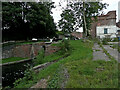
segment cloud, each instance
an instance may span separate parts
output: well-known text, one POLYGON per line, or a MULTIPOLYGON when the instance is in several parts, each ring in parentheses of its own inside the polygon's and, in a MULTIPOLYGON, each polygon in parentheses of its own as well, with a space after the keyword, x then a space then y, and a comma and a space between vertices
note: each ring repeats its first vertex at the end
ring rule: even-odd
MULTIPOLYGON (((57 24, 58 22, 61 18, 60 14, 62 13, 62 8, 63 7, 66 7, 66 3, 65 0, 53 0, 51 1, 55 2, 55 4, 56 8, 52 9, 53 14, 52 15, 54 19, 54 20, 57 24), (59 6, 59 2, 61 2, 61 3, 62 7, 61 6, 59 6)), ((68 0, 66 0, 66 1, 67 1, 68 0)))

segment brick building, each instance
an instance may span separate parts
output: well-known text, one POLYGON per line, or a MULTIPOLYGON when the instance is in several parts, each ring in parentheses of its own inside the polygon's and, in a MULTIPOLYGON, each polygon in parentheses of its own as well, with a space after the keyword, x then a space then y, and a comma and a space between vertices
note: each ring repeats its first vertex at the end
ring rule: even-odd
POLYGON ((94 21, 91 25, 91 29, 90 34, 93 38, 94 37, 104 38, 110 36, 108 37, 112 38, 116 37, 117 28, 116 23, 116 11, 109 11, 106 15, 102 15, 98 16, 98 17, 96 22, 93 18, 94 21))
POLYGON ((83 36, 82 32, 72 32, 71 35, 77 39, 79 39, 83 38, 83 36))
POLYGON ((116 23, 116 25, 118 28, 117 32, 119 32, 116 34, 120 35, 120 19, 118 23, 116 23))

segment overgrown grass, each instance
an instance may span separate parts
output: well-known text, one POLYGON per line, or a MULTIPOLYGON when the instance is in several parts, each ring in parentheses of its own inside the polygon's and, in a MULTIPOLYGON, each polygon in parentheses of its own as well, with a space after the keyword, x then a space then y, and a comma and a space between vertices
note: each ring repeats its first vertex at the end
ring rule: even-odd
POLYGON ((81 59, 78 63, 78 61, 71 62, 67 64, 66 65, 67 69, 68 68, 69 75, 70 73, 70 78, 66 86, 66 88, 117 88, 118 84, 118 80, 117 67, 116 63, 115 63, 111 61, 108 62, 100 60, 98 61, 94 61, 92 62, 86 59, 87 60, 82 60, 81 62, 81 59))
POLYGON ((54 88, 58 88, 59 86, 60 85, 56 83, 62 82, 59 80, 61 80, 59 75, 58 71, 63 69, 60 69, 60 67, 63 67, 67 69, 68 70, 69 78, 66 85, 65 84, 65 88, 117 88, 118 86, 118 79, 117 62, 113 60, 111 61, 105 61, 101 60, 95 61, 92 60, 93 57, 92 52, 93 52, 92 50, 93 42, 91 41, 84 42, 84 43, 80 40, 74 40, 76 41, 71 40, 70 43, 71 47, 73 48, 70 56, 59 61, 53 64, 42 70, 37 74, 32 74, 33 78, 29 80, 23 80, 15 87, 18 88, 28 88, 35 84, 40 80, 43 78, 44 78, 48 79, 46 78, 50 77, 48 81, 49 86, 47 87, 54 88), (53 87, 50 87, 51 86, 53 87))
MULTIPOLYGON (((83 54, 82 52, 81 55, 82 57, 79 56, 79 59, 75 61, 75 60, 71 62, 66 63, 65 65, 67 68, 70 75, 69 81, 68 82, 66 86, 66 88, 112 88, 117 87, 118 83, 118 80, 117 75, 118 77, 117 70, 117 62, 113 60, 114 61, 107 61, 109 62, 101 60, 97 61, 92 61, 92 53, 91 49, 92 47, 92 43, 90 44, 89 42, 89 44, 85 42, 84 45, 79 45, 79 47, 81 47, 79 50, 80 52, 82 50, 80 50, 82 48, 83 54), (86 55, 86 58, 83 58, 84 55, 86 55), (85 45, 85 48, 83 48, 84 47, 85 45), (88 53, 87 51, 88 49, 88 53)), ((79 55, 77 54, 79 53, 75 52, 76 55, 79 55)), ((76 47, 78 47, 77 45, 76 47)))
POLYGON ((27 58, 16 57, 12 57, 10 58, 2 59, 2 63, 6 63, 11 62, 18 61, 26 59, 29 59, 27 58))
POLYGON ((118 65, 118 86, 120 90, 120 62, 118 65))
POLYGON ((61 58, 69 54, 69 52, 61 54, 61 51, 57 51, 59 52, 52 53, 51 55, 46 56, 45 57, 41 51, 39 54, 34 61, 35 61, 35 66, 48 62, 49 62, 60 59, 61 58))
POLYGON ((118 42, 119 41, 118 38, 119 37, 115 38, 114 38, 113 42, 118 42))
POLYGON ((120 46, 117 44, 113 44, 112 48, 114 49, 118 49, 119 54, 120 52, 120 46))
POLYGON ((100 43, 98 43, 103 50, 103 51, 111 60, 115 60, 115 58, 110 55, 107 51, 106 48, 105 50, 102 44, 103 43, 98 42, 100 43))
POLYGON ((35 64, 36 67, 38 65, 41 64, 48 62, 49 62, 60 59, 61 58, 65 56, 69 55, 71 50, 70 51, 69 41, 65 40, 61 41, 63 42, 60 41, 60 42, 56 44, 52 44, 52 46, 56 46, 60 48, 61 49, 56 52, 51 54, 52 55, 45 56, 44 53, 45 55, 44 50, 40 50, 38 55, 37 56, 35 60, 33 60, 35 64))
POLYGON ((62 40, 60 40, 56 43, 52 43, 51 46, 56 46, 60 47, 62 42, 62 40))
POLYGON ((59 58, 63 58, 62 57, 67 55, 69 53, 65 53, 61 55, 60 52, 57 52, 52 54, 48 56, 47 56, 43 59, 42 63, 48 62, 59 59, 59 58))

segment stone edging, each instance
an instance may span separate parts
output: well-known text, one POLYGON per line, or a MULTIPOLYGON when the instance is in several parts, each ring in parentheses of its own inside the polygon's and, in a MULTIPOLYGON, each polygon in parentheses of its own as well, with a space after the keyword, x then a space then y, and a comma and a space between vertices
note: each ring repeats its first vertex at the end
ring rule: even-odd
POLYGON ((34 71, 38 71, 44 68, 53 63, 57 62, 62 59, 69 56, 69 54, 66 55, 56 60, 54 60, 50 62, 45 63, 34 67, 33 68, 34 71))
POLYGON ((0 64, 0 66, 3 66, 13 64, 24 62, 34 60, 32 59, 25 59, 23 60, 17 61, 5 63, 4 64, 0 64))

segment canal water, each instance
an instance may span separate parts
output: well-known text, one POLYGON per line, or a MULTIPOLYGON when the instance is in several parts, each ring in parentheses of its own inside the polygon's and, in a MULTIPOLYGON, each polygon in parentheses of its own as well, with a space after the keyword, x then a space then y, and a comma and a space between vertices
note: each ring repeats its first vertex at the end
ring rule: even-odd
MULTIPOLYGON (((33 66, 33 64, 32 60, 28 61, 27 61, 14 64, 4 65, 2 67, 2 87, 5 88, 3 87, 8 87, 8 86, 12 88, 14 87, 14 82, 20 78, 23 78, 24 76, 24 71, 29 68, 28 65, 29 64, 31 66, 33 66)), ((46 45, 50 45, 52 43, 46 43, 46 45)), ((44 49, 45 51, 45 47, 43 47, 44 49)))
POLYGON ((29 69, 28 65, 31 66, 32 66, 32 60, 24 62, 14 64, 4 65, 2 67, 2 87, 7 87, 8 86, 13 88, 14 84, 12 83, 16 82, 14 81, 20 78, 23 78, 24 76, 24 72, 28 67, 29 69))

